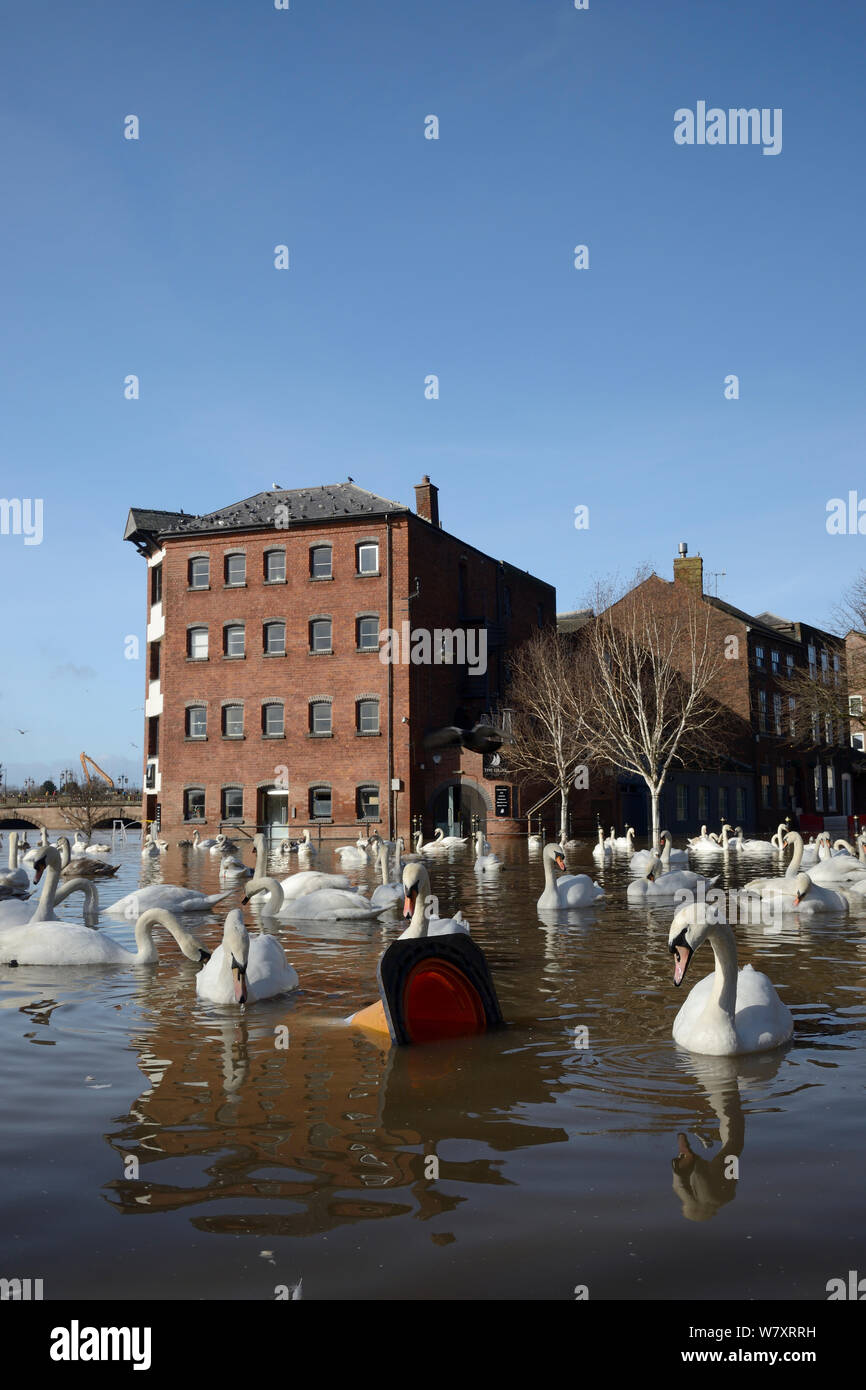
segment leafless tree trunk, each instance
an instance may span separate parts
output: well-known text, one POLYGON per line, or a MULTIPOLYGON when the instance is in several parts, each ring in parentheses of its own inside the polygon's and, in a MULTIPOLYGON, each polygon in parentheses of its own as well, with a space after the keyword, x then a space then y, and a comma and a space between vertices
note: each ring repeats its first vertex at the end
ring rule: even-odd
POLYGON ((727 718, 723 705, 712 695, 713 684, 721 674, 724 657, 711 625, 711 609, 697 601, 684 597, 680 609, 660 611, 653 605, 651 589, 641 584, 617 601, 602 587, 597 588, 594 607, 599 616, 579 634, 589 656, 592 674, 584 707, 584 725, 597 758, 644 781, 650 795, 653 848, 660 849, 659 803, 661 794, 672 767, 722 756, 727 718))
POLYGON ((514 654, 511 661, 512 675, 509 697, 513 709, 512 739, 503 750, 503 757, 509 770, 522 780, 542 782, 559 792, 560 833, 567 832, 568 799, 571 787, 590 761, 588 731, 583 712, 586 683, 581 657, 572 642, 551 628, 538 632, 514 654))

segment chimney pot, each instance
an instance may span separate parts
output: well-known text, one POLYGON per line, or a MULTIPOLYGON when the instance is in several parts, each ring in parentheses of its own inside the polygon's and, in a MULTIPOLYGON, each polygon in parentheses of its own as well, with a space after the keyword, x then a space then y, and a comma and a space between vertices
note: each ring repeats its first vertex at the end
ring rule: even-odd
POLYGON ((674 583, 683 585, 694 592, 698 596, 703 596, 703 560, 699 554, 689 558, 687 551, 687 544, 683 542, 679 544, 679 556, 673 560, 674 583))

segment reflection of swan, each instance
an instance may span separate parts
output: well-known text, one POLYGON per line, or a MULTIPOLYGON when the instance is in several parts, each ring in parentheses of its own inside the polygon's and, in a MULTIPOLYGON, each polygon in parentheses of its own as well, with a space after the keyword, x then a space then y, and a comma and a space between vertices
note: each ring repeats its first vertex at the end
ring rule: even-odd
POLYGON ((660 898, 669 897, 683 891, 694 892, 703 884, 704 889, 713 887, 718 881, 719 875, 709 879, 690 870, 673 870, 667 873, 662 872, 662 862, 656 857, 648 868, 643 878, 635 879, 628 884, 627 899, 630 903, 642 901, 646 898, 660 898))
POLYGON ((499 871, 502 867, 502 860, 494 853, 490 852, 490 846, 486 844, 483 830, 477 830, 475 838, 476 855, 474 867, 477 873, 491 873, 499 871))
POLYGON ((153 926, 161 925, 174 936, 185 956, 198 962, 207 958, 208 953, 202 950, 191 934, 169 913, 160 909, 151 909, 138 919, 135 930, 137 951, 130 952, 103 934, 71 923, 49 922, 12 928, 0 934, 0 958, 5 963, 15 962, 19 965, 131 965, 157 963, 158 954, 153 938, 153 926))
POLYGON ((244 923, 241 910, 234 908, 226 916, 222 943, 196 977, 196 992, 199 997, 221 1004, 237 1003, 242 1006, 294 990, 298 984, 297 972, 287 963, 283 949, 275 937, 260 932, 251 938, 244 923))
POLYGON ((738 1072, 743 1065, 733 1058, 695 1058, 695 1075, 705 1091, 719 1124, 720 1149, 710 1158, 704 1158, 690 1147, 687 1133, 677 1133, 677 1156, 672 1160, 673 1188, 682 1205, 683 1216, 688 1220, 703 1221, 712 1218, 720 1208, 734 1199, 737 1189, 737 1165, 730 1159, 739 1159, 745 1144, 745 1119, 738 1084, 738 1072))
POLYGON ((705 902, 682 907, 675 915, 669 931, 669 949, 675 958, 674 983, 681 986, 693 954, 708 939, 715 957, 716 969, 694 987, 678 1013, 673 1025, 673 1040, 692 1051, 717 1056, 727 1056, 771 1049, 787 1041, 793 1033, 793 1017, 767 977, 747 965, 738 973, 736 942, 730 926, 712 919, 716 916, 705 902))
POLYGON ((565 860, 559 845, 551 843, 545 846, 542 857, 545 877, 545 888, 537 903, 537 907, 541 910, 582 906, 605 896, 604 890, 584 874, 573 875, 562 873, 558 880, 554 878, 554 866, 563 872, 565 868, 565 860))
POLYGON ((398 939, 406 939, 449 934, 460 932, 469 933, 469 925, 459 910, 452 919, 443 919, 426 911, 428 902, 436 903, 430 892, 430 881, 426 866, 422 863, 410 863, 403 871, 402 881, 405 897, 412 909, 411 922, 398 939))
POLYGON ((55 907, 75 892, 83 892, 85 896, 85 921, 91 921, 95 924, 99 911, 99 902, 96 887, 89 879, 79 878, 71 880, 60 887, 61 858, 54 846, 40 846, 34 853, 34 883, 38 884, 44 872, 44 880, 38 904, 28 900, 12 900, 0 902, 0 928, 19 927, 30 923, 59 922, 63 920, 57 917, 55 907))
POLYGON ((176 913, 208 910, 229 896, 235 889, 228 889, 220 893, 207 895, 197 890, 169 884, 153 884, 133 891, 104 909, 107 915, 129 919, 136 918, 145 911, 159 909, 176 913))
POLYGON ((13 891, 26 890, 30 888, 30 879, 26 870, 18 865, 18 832, 14 830, 9 833, 8 852, 8 869, 0 871, 0 887, 5 887, 13 891))

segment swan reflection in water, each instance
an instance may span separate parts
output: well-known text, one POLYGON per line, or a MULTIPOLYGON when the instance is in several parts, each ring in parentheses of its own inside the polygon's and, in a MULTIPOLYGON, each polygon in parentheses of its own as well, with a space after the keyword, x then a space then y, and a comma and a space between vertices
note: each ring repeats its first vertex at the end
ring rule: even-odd
MULTIPOLYGON (((693 1054, 688 1060, 688 1068, 701 1087, 718 1122, 720 1148, 712 1157, 706 1158, 692 1148, 687 1133, 680 1131, 676 1137, 678 1153, 671 1161, 673 1190, 680 1202, 685 1219, 697 1222, 707 1221, 736 1196, 740 1167, 739 1161, 744 1149, 746 1125, 740 1090, 740 1080, 748 1085, 773 1081, 786 1055, 782 1048, 770 1053, 737 1057, 700 1057, 693 1054)), ((702 1138, 695 1127, 692 1131, 706 1150, 711 1145, 702 1138)))

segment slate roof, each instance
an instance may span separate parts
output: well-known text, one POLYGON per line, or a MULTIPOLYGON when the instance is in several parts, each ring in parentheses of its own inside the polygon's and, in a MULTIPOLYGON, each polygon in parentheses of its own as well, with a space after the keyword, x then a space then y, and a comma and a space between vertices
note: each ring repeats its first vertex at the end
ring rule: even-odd
POLYGON ((406 505, 379 496, 349 482, 305 488, 268 490, 210 513, 201 515, 134 507, 130 509, 124 539, 136 542, 148 539, 182 535, 215 534, 269 528, 275 525, 275 509, 280 504, 287 508, 288 529, 293 524, 337 520, 349 517, 378 517, 410 511, 406 505))

